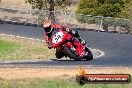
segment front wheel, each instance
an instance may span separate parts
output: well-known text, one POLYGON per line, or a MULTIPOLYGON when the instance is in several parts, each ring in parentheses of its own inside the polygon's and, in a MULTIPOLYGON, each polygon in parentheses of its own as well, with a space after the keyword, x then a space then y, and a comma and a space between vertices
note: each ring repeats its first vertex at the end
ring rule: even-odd
POLYGON ((75 54, 75 52, 71 50, 68 46, 64 46, 64 49, 67 54, 67 55, 70 59, 74 59, 76 61, 83 59, 79 57, 75 54))

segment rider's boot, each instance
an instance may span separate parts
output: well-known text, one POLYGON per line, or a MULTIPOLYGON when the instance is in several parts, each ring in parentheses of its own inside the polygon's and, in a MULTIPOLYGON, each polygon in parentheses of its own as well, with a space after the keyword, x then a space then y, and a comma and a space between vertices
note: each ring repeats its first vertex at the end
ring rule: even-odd
POLYGON ((90 45, 87 45, 85 40, 80 37, 78 39, 81 44, 85 46, 83 50, 83 56, 87 56, 88 54, 87 50, 89 46, 90 45))
POLYGON ((86 41, 80 37, 78 37, 79 42, 83 45, 86 46, 87 46, 86 43, 86 41))

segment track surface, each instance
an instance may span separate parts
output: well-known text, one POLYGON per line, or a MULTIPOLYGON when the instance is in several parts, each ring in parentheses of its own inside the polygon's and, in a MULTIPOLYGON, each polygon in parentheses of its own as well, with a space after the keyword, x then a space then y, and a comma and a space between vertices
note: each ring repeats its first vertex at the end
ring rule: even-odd
MULTIPOLYGON (((110 33, 101 32, 83 31, 79 31, 80 35, 85 39, 92 49, 93 48, 98 49, 106 53, 105 54, 105 55, 101 57, 97 58, 96 58, 93 60, 88 62, 86 61, 74 61, 68 60, 54 61, 48 60, 50 61, 43 61, 25 62, 18 62, 6 63, 8 64, 18 66, 22 65, 29 66, 64 66, 76 66, 80 65, 87 66, 132 66, 132 35, 128 34, 124 34, 110 33)), ((0 34, 8 34, 20 36, 24 37, 28 37, 33 38, 42 39, 43 37, 44 32, 42 27, 38 27, 24 26, 20 25, 4 24, 0 24, 0 34)), ((0 62, 0 65, 2 65, 2 62, 0 62)))

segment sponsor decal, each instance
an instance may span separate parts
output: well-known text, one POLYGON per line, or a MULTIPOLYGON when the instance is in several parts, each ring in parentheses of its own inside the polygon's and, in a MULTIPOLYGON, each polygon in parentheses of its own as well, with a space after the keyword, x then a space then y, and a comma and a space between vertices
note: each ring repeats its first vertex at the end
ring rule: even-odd
POLYGON ((119 83, 117 84, 121 83, 124 84, 132 82, 131 81, 131 76, 128 74, 87 74, 84 69, 79 68, 79 74, 76 75, 76 80, 79 85, 88 84, 92 84, 95 83, 100 84, 104 83, 102 84, 107 83, 115 84, 119 83))

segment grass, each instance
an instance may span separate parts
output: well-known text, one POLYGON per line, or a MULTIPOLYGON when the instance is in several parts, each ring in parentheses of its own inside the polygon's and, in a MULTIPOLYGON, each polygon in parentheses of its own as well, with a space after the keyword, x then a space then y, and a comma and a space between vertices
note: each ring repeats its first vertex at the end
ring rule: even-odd
POLYGON ((132 83, 128 84, 86 84, 82 86, 78 85, 74 79, 73 78, 71 79, 60 79, 62 80, 55 79, 51 80, 39 79, 18 79, 14 80, 0 79, 0 84, 1 88, 130 88, 132 87, 132 83))
POLYGON ((5 53, 12 52, 13 49, 14 51, 15 47, 18 47, 18 45, 13 42, 8 42, 4 40, 0 40, 0 53, 1 51, 0 56, 1 56, 5 54, 5 53))
POLYGON ((45 59, 52 58, 56 57, 54 55, 54 50, 49 50, 44 42, 40 41, 32 40, 19 39, 13 38, 6 38, 2 37, 4 38, 0 38, 0 60, 22 60, 27 59, 25 60, 32 59, 45 59))

